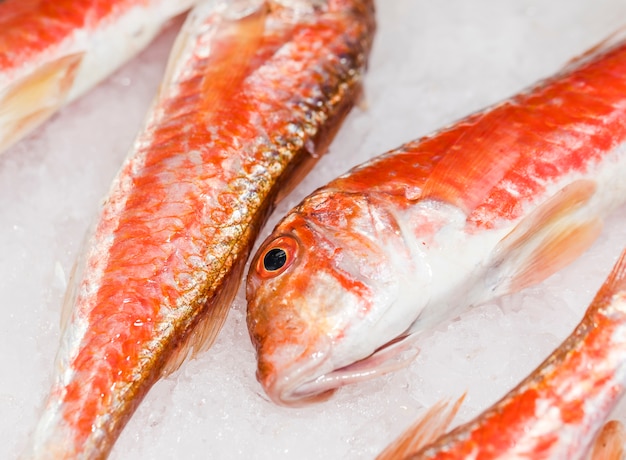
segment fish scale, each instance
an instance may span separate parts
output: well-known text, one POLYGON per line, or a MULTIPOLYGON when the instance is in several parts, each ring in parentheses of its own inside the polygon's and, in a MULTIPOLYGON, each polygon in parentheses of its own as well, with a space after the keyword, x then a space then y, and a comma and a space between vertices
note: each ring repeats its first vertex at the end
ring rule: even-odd
POLYGON ((361 80, 374 32, 373 7, 370 1, 334 1, 318 11, 298 12, 271 2, 262 2, 259 8, 237 18, 236 6, 219 9, 220 2, 204 2, 191 12, 173 48, 165 78, 144 127, 111 188, 85 254, 83 264, 77 268, 75 294, 70 294, 65 308, 73 309, 64 331, 57 366, 59 370, 35 437, 34 450, 38 456, 104 458, 137 404, 158 378, 176 369, 184 358, 210 346, 222 326, 255 236, 278 197, 277 193, 295 182, 327 148, 334 133, 360 93, 361 80))

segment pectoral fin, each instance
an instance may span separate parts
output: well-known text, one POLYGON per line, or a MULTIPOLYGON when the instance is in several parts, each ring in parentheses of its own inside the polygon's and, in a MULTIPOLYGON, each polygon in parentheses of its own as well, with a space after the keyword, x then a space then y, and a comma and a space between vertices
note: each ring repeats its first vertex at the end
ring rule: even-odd
POLYGON ((589 180, 579 180, 564 188, 525 218, 507 235, 500 241, 495 250, 488 275, 488 282, 499 295, 515 292, 542 281, 574 260, 590 247, 602 230, 602 221, 599 217, 575 215, 577 211, 587 203, 595 193, 596 183, 589 180))
POLYGON ((82 53, 64 56, 42 66, 24 78, 14 83, 0 92, 0 152, 6 149, 48 118, 63 105, 72 86, 83 57, 82 53))
POLYGON ((615 420, 611 420, 604 425, 598 434, 594 442, 590 456, 590 460, 621 460, 624 456, 626 441, 626 430, 621 422, 615 420))

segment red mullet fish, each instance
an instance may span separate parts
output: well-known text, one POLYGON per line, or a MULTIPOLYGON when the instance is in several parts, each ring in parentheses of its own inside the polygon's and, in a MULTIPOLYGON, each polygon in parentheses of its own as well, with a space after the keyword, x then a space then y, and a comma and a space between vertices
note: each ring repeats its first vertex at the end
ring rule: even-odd
POLYGON ((354 169, 311 194, 278 224, 254 257, 247 279, 248 327, 258 358, 257 377, 270 398, 278 404, 296 406, 328 398, 337 387, 397 369, 411 361, 405 350, 416 354, 414 343, 421 333, 475 305, 538 283, 576 258, 590 246, 601 230, 603 218, 626 198, 626 43, 605 43, 571 63, 563 71, 510 99, 464 119, 432 135, 401 146, 354 169))
POLYGON ((144 126, 112 186, 67 295, 64 326, 53 385, 40 422, 34 434, 33 453, 34 458, 105 458, 123 427, 148 390, 161 377, 177 368, 185 357, 209 347, 222 326, 255 237, 278 196, 295 183, 327 147, 339 125, 360 94, 361 80, 374 33, 374 12, 371 0, 308 1, 206 2, 199 4, 189 15, 175 43, 161 88, 144 126))

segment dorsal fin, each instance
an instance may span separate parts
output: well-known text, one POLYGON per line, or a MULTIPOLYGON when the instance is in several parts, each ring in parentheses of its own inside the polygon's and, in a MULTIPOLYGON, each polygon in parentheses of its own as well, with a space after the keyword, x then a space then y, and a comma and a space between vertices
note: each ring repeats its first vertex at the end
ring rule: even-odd
POLYGON ((604 39, 583 53, 569 60, 561 71, 566 72, 573 68, 583 65, 584 63, 593 59, 598 55, 603 53, 609 50, 626 39, 626 26, 622 26, 613 32, 604 39))
POLYGON ((71 89, 84 53, 77 53, 61 57, 51 62, 47 63, 13 84, 0 93, 0 151, 4 150, 14 143, 46 119, 63 105, 71 89))
POLYGON ((611 297, 620 291, 626 291, 626 249, 621 253, 620 257, 614 266, 611 272, 600 289, 595 298, 593 304, 598 304, 603 301, 607 297, 611 297))
POLYGON ((464 394, 448 409, 449 401, 439 401, 434 405, 399 437, 386 447, 384 451, 377 456, 375 460, 393 460, 402 459, 416 453, 424 447, 433 442, 445 433, 448 427, 458 411, 466 395, 464 394))
POLYGON ((76 300, 78 289, 78 285, 80 276, 77 272, 78 265, 81 264, 77 258, 73 265, 68 280, 66 280, 66 288, 61 309, 60 324, 61 336, 65 335, 65 330, 70 320, 76 300))
POLYGON ((597 218, 584 219, 575 217, 574 213, 588 202, 595 193, 596 183, 590 180, 578 180, 565 187, 523 219, 516 227, 499 242, 494 251, 490 267, 495 275, 488 274, 487 278, 491 284, 490 288, 497 291, 497 296, 513 292, 542 281, 580 256, 596 239, 602 228, 602 221, 597 218))
POLYGON ((61 337, 65 334, 65 330, 70 321, 70 319, 75 307, 76 300, 86 267, 87 259, 87 253, 90 241, 95 232, 95 221, 93 221, 86 231, 84 235, 75 260, 70 272, 69 278, 66 281, 66 288, 61 309, 60 322, 61 337))

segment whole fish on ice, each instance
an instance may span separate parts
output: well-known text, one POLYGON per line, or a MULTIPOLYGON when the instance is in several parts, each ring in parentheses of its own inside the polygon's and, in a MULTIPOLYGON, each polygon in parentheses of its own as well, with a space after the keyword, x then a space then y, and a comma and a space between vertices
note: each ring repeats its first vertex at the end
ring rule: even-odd
POLYGON ((146 122, 112 186, 86 250, 79 262, 66 297, 64 326, 53 385, 32 444, 33 458, 105 458, 130 415, 156 380, 176 368, 186 356, 209 346, 219 331, 241 279, 243 267, 255 237, 278 196, 295 183, 327 147, 339 125, 360 94, 361 80, 375 29, 373 5, 370 0, 311 1, 203 2, 191 12, 173 47, 164 80, 146 122))
POLYGON ((251 265, 247 285, 249 331, 258 356, 257 378, 271 399, 281 405, 299 405, 329 397, 340 386, 396 369, 410 361, 405 352, 412 349, 420 333, 474 305, 541 281, 586 251, 602 229, 602 219, 626 198, 626 43, 604 43, 572 63, 557 75, 500 104, 470 116, 430 136, 406 144, 356 168, 314 192, 284 218, 260 248, 251 265))
POLYGON ((0 152, 6 149, 48 118, 57 110, 95 85, 144 48, 156 35, 168 20, 190 8, 198 0, 5 0, 0 2, 0 152))
POLYGON ((431 460, 479 458, 485 460, 515 458, 572 460, 586 458, 589 452, 592 460, 622 460, 626 433, 619 422, 611 421, 602 426, 626 389, 626 251, 624 251, 607 279, 588 308, 582 320, 568 338, 534 371, 504 397, 473 420, 430 442, 429 438, 446 425, 457 408, 447 411, 440 406, 431 411, 376 458, 380 460, 393 459, 431 460), (594 446, 593 439, 600 432, 594 446))

